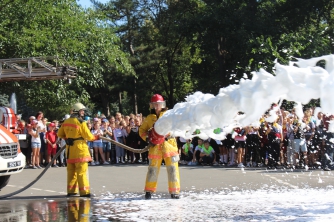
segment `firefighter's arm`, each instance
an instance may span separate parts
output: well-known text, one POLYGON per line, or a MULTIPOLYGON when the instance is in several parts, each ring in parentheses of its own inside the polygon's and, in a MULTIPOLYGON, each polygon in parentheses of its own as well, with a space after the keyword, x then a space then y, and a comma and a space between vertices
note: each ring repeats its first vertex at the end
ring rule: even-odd
POLYGON ((97 139, 100 139, 96 137, 98 136, 94 136, 90 131, 88 128, 87 124, 85 123, 87 122, 83 122, 81 125, 81 133, 83 138, 88 141, 93 141, 97 139))
POLYGON ((65 127, 61 126, 57 133, 58 138, 66 138, 65 131, 64 133, 64 128, 65 127))
POLYGON ((143 122, 141 126, 139 128, 139 136, 145 141, 147 141, 148 132, 151 127, 149 124, 148 119, 147 117, 143 122))

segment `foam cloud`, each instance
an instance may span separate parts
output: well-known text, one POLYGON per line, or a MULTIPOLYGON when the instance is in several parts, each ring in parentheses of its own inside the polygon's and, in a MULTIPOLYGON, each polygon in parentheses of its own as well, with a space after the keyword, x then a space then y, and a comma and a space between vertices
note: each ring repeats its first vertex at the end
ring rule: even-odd
POLYGON ((334 55, 328 55, 309 59, 299 59, 295 62, 291 62, 288 66, 276 63, 275 68, 275 76, 261 69, 257 72, 252 72, 253 76, 251 79, 241 79, 239 85, 231 85, 225 88, 221 88, 216 96, 209 94, 198 92, 186 97, 184 102, 176 104, 173 109, 169 110, 156 122, 155 127, 156 132, 163 136, 169 133, 175 136, 181 136, 187 138, 193 137, 192 132, 199 128, 201 132, 200 137, 205 138, 210 137, 216 139, 223 139, 226 132, 239 123, 246 126, 258 121, 262 114, 270 107, 272 103, 276 103, 280 100, 285 99, 289 101, 296 101, 297 115, 301 118, 303 114, 300 111, 302 104, 306 104, 312 99, 321 99, 321 108, 324 113, 334 113, 334 55), (213 133, 213 129, 227 127, 222 133, 218 134, 213 133), (322 60, 326 61, 325 68, 316 66, 317 63, 322 60), (240 110, 244 113, 241 119, 236 120, 236 116, 240 110))

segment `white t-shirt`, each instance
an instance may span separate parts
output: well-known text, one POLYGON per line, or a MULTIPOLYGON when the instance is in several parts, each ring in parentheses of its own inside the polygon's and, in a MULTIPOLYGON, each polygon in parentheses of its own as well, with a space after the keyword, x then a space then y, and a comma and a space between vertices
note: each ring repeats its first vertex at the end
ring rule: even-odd
POLYGON ((204 145, 199 146, 201 145, 197 145, 195 148, 195 152, 199 150, 200 151, 201 151, 204 145))
POLYGON ((185 143, 186 143, 186 139, 182 138, 184 137, 179 137, 180 142, 185 143))
MULTIPOLYGON (((31 142, 41 143, 41 140, 39 134, 38 137, 36 137, 32 136, 31 138, 31 142)), ((32 129, 33 132, 36 133, 36 130, 32 129)))
POLYGON ((114 131, 114 136, 117 137, 121 137, 125 136, 122 129, 118 128, 115 128, 114 131))
POLYGON ((39 126, 41 131, 45 131, 44 130, 46 127, 41 120, 39 121, 38 122, 37 126, 39 126))
MULTIPOLYGON (((103 133, 104 132, 100 129, 96 130, 97 129, 92 129, 91 132, 93 135, 97 135, 99 133, 101 136, 103 133)), ((98 139, 100 140, 95 140, 92 142, 102 142, 102 139, 98 139)))
MULTIPOLYGON (((105 127, 102 127, 101 125, 100 129, 104 132, 106 129, 107 131, 112 133, 112 131, 111 127, 108 126, 105 130, 105 127)), ((111 137, 107 134, 106 137, 109 138, 111 137)))

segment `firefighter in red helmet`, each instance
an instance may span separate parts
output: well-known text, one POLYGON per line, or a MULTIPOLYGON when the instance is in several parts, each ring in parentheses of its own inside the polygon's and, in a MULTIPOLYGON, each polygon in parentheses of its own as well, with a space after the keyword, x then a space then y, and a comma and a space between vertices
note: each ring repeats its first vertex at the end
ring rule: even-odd
POLYGON ((163 158, 166 165, 168 176, 168 189, 172 199, 179 199, 180 185, 179 169, 178 167, 179 155, 175 138, 166 139, 164 135, 159 135, 154 129, 154 123, 167 111, 166 103, 161 95, 156 94, 152 96, 150 103, 151 114, 147 116, 142 124, 139 129, 139 134, 143 140, 147 140, 152 146, 149 151, 148 157, 149 161, 149 165, 146 179, 145 190, 145 199, 151 199, 151 193, 155 192, 157 187, 157 181, 160 168, 163 158))

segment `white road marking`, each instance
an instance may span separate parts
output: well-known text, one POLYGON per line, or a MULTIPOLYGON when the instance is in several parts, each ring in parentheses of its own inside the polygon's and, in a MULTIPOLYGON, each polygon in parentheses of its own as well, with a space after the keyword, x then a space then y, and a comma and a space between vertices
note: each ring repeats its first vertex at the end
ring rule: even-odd
POLYGON ((277 178, 270 175, 264 175, 267 176, 276 181, 279 183, 286 185, 294 189, 298 189, 298 186, 295 186, 291 184, 281 180, 277 178))
POLYGON ((31 188, 29 189, 37 190, 41 191, 43 189, 35 188, 31 188))

